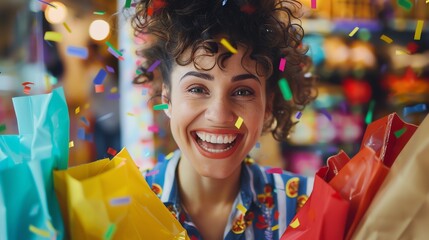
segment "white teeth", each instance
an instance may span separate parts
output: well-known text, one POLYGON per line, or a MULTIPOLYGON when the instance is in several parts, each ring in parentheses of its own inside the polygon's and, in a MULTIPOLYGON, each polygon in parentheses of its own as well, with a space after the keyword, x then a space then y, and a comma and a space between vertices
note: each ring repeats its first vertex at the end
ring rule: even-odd
POLYGON ((219 153, 227 151, 232 148, 232 145, 227 147, 228 148, 222 149, 212 149, 205 147, 207 146, 201 145, 199 145, 207 151, 210 152, 215 153, 219 153))
POLYGON ((199 138, 204 141, 216 144, 224 144, 233 142, 236 139, 237 135, 238 134, 212 134, 210 133, 197 131, 196 133, 199 138))

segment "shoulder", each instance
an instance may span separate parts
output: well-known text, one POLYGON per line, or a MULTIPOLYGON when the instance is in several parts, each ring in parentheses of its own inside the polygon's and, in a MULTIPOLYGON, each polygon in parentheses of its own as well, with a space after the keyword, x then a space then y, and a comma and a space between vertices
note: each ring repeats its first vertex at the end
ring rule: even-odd
POLYGON ((168 181, 167 176, 175 173, 176 166, 181 154, 180 150, 175 150, 167 155, 153 167, 154 168, 144 170, 142 173, 146 181, 152 188, 158 186, 163 186, 165 181, 168 181))

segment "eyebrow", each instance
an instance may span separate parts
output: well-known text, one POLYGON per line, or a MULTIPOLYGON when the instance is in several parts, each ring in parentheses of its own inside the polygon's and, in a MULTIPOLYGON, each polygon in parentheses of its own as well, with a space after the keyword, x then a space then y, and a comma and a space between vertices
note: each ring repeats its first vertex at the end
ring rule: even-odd
MULTIPOLYGON (((180 78, 180 82, 183 79, 188 76, 192 76, 200 78, 206 80, 212 81, 214 80, 214 76, 210 74, 206 73, 199 72, 195 71, 191 71, 186 73, 180 78)), ((249 79, 253 79, 257 81, 260 85, 261 83, 259 79, 259 78, 252 74, 248 73, 244 74, 242 74, 234 76, 231 80, 233 82, 249 79)))

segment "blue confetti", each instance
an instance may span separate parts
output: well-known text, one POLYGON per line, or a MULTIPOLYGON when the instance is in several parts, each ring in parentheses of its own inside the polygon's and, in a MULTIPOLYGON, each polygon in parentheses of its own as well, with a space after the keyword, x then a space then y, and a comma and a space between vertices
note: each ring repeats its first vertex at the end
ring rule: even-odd
POLYGON ((67 53, 68 55, 77 57, 83 59, 87 59, 88 57, 88 52, 87 48, 71 46, 68 46, 67 49, 67 53))
POLYGON ((107 72, 103 69, 100 69, 93 81, 94 86, 95 85, 99 85, 103 84, 103 82, 106 76, 107 76, 107 72))
POLYGON ((122 197, 120 198, 115 198, 110 200, 110 205, 114 206, 117 205, 125 205, 130 203, 131 202, 131 198, 129 197, 122 197))
POLYGON ((417 104, 417 105, 406 107, 403 109, 403 115, 404 117, 408 115, 413 113, 427 111, 427 107, 426 104, 417 104))

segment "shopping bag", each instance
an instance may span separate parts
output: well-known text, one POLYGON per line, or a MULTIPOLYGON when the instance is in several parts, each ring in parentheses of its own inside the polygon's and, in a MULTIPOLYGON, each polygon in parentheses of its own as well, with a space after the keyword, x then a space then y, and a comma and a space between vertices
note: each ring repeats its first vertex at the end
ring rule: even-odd
POLYGON ((64 170, 54 172, 55 189, 58 195, 70 238, 82 240, 87 239, 189 239, 185 230, 170 211, 163 204, 151 189, 126 150, 122 149, 112 160, 105 159, 77 166, 64 170))
POLYGON ((315 177, 313 191, 304 205, 295 216, 283 234, 280 240, 290 240, 288 239, 299 240, 315 239, 322 240, 336 240, 343 239, 346 220, 349 207, 349 202, 341 197, 337 191, 325 181, 325 177, 330 169, 327 167, 323 167, 316 173, 315 177))
POLYGON ((69 123, 68 110, 63 89, 58 88, 47 94, 18 97, 12 99, 17 119, 19 135, 0 135, 0 239, 30 239, 63 238, 64 227, 58 201, 53 186, 53 169, 67 169, 68 161, 69 123))
POLYGON ((429 176, 428 172, 429 168, 429 116, 426 117, 417 130, 399 154, 391 168, 389 173, 361 220, 353 236, 353 239, 375 239, 380 240, 389 239, 427 239, 429 232, 428 226, 429 218, 429 176))

